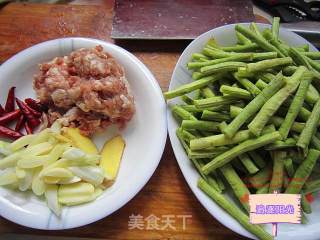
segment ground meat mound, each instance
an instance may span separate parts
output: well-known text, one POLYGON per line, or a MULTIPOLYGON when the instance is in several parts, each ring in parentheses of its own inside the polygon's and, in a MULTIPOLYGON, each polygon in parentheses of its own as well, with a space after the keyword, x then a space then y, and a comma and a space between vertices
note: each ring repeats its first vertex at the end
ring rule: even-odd
POLYGON ((49 108, 48 115, 50 124, 58 118, 64 126, 78 127, 87 136, 91 135, 97 131, 102 130, 112 123, 115 123, 122 127, 131 119, 135 111, 134 100, 130 92, 130 88, 125 76, 123 69, 110 54, 104 52, 102 46, 97 46, 92 49, 80 49, 73 52, 67 56, 54 58, 52 61, 40 64, 40 72, 34 77, 33 86, 41 103, 46 104, 49 108))

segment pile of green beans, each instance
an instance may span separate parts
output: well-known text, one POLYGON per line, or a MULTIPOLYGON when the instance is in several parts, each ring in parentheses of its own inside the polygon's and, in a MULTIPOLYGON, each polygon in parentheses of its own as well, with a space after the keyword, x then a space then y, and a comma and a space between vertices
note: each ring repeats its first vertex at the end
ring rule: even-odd
POLYGON ((248 230, 261 239, 273 239, 261 226, 251 225, 248 221, 249 208, 248 201, 248 194, 275 193, 273 192, 302 194, 302 209, 305 214, 309 214, 313 211, 305 195, 320 191, 319 165, 316 163, 320 156, 320 104, 320 52, 309 52, 309 46, 289 46, 279 38, 279 19, 275 18, 271 28, 260 31, 254 22, 248 27, 241 25, 235 25, 235 33, 239 42, 233 46, 220 46, 213 37, 206 43, 201 52, 192 54, 191 59, 187 66, 192 73, 193 81, 169 92, 165 92, 164 96, 167 100, 178 97, 182 100, 180 104, 170 105, 173 115, 180 124, 177 135, 188 156, 201 176, 198 185, 204 192, 248 230), (230 202, 222 194, 229 187, 233 192, 240 207, 230 202))

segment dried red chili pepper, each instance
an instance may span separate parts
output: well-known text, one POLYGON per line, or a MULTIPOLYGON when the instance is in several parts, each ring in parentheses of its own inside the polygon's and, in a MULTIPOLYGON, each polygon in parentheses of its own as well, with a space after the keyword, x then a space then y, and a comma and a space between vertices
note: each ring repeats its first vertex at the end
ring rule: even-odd
POLYGON ((0 136, 5 137, 12 139, 17 139, 23 136, 24 135, 19 132, 15 131, 9 128, 2 126, 0 126, 0 136))
POLYGON ((26 106, 33 115, 38 118, 41 117, 42 114, 39 112, 30 107, 31 106, 26 105, 26 106))
POLYGON ((15 87, 11 87, 9 91, 8 92, 7 100, 5 106, 5 111, 7 112, 11 112, 15 110, 15 101, 14 103, 15 97, 15 87))
POLYGON ((25 103, 17 98, 16 97, 16 101, 18 106, 22 113, 25 117, 31 128, 34 128, 40 124, 40 120, 34 116, 25 103))
POLYGON ((18 120, 15 127, 15 131, 18 131, 19 132, 24 125, 25 121, 25 119, 24 115, 21 115, 18 120))
POLYGON ((39 112, 42 112, 47 111, 47 107, 39 102, 31 98, 26 98, 28 99, 25 99, 26 104, 35 110, 39 112))
POLYGON ((14 120, 18 119, 21 115, 21 111, 18 109, 11 112, 7 113, 6 113, 2 116, 0 118, 0 125, 4 125, 14 120))
POLYGON ((28 122, 26 121, 24 124, 25 129, 28 135, 31 134, 33 134, 33 131, 28 122))
POLYGON ((1 116, 5 113, 5 109, 3 108, 1 104, 0 105, 0 116, 1 116))

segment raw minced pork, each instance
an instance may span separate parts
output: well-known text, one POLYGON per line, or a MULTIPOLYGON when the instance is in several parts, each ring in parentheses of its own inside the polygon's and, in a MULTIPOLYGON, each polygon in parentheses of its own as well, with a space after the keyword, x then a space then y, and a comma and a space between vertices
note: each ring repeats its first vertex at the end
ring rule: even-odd
POLYGON ((122 127, 131 119, 135 111, 133 95, 131 95, 130 88, 125 76, 123 69, 110 54, 104 52, 102 46, 97 46, 92 49, 80 49, 73 52, 67 56, 54 58, 52 61, 40 64, 40 72, 34 77, 33 86, 41 103, 45 104, 49 107, 48 116, 51 123, 59 118, 61 122, 64 126, 78 127, 84 135, 91 135, 97 131, 102 130, 112 123, 115 123, 122 127))

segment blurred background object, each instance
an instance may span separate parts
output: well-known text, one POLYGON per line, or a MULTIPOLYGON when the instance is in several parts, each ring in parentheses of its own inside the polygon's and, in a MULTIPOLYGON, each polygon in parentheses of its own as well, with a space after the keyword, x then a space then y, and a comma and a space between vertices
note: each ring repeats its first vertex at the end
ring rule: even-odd
POLYGON ((258 15, 263 16, 271 22, 272 21, 272 17, 276 16, 281 18, 281 26, 295 32, 308 40, 314 44, 318 48, 320 48, 320 0, 260 0, 254 0, 254 13, 258 15))
POLYGON ((280 17, 283 22, 290 22, 311 21, 320 21, 320 2, 315 0, 308 1, 300 0, 256 0, 255 3, 258 7, 259 6, 271 14, 271 15, 280 17))

